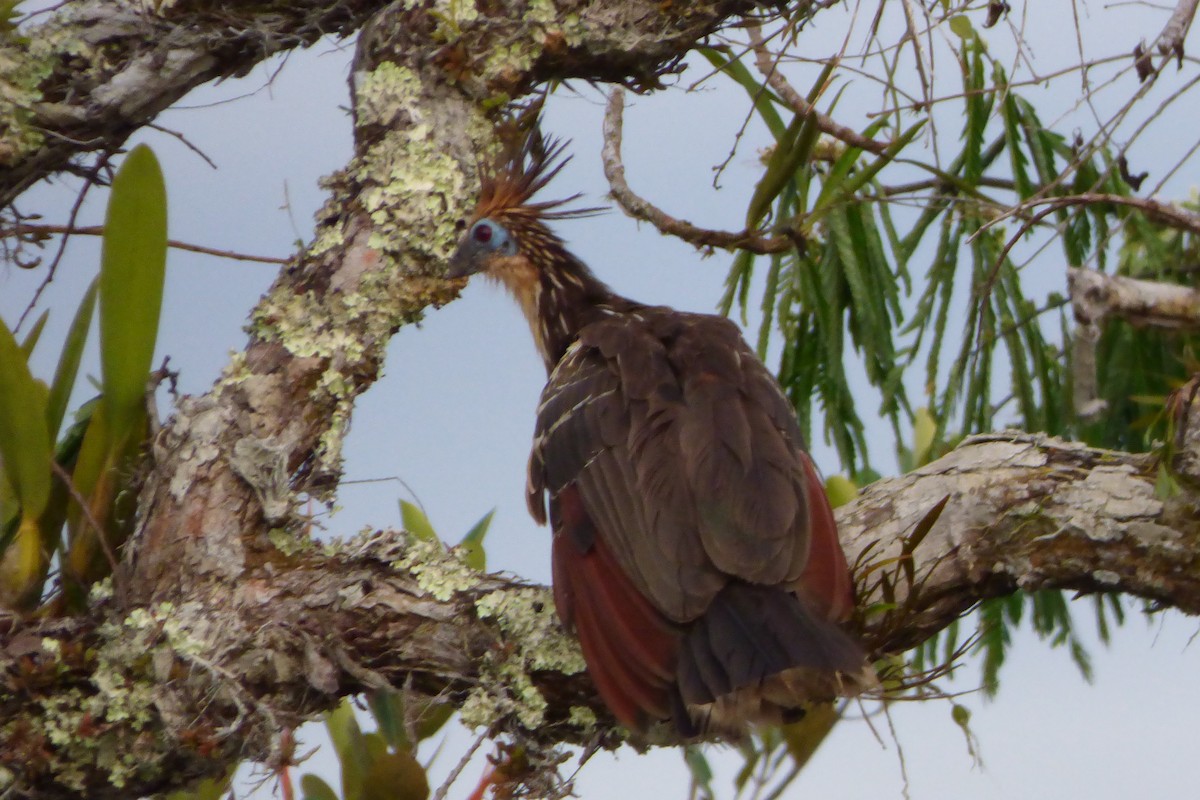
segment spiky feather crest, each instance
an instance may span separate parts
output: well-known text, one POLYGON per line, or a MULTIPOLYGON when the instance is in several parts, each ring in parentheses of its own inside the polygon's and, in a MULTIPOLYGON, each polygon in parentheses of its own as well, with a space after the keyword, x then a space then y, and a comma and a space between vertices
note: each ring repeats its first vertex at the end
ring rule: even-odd
POLYGON ((473 216, 474 220, 493 217, 514 220, 544 221, 569 219, 589 216, 604 210, 600 207, 565 209, 561 207, 579 198, 581 193, 558 199, 534 203, 530 200, 551 181, 571 159, 563 154, 569 142, 543 136, 536 119, 524 126, 519 119, 512 125, 516 130, 503 137, 509 141, 490 170, 481 174, 481 187, 478 205, 473 216))

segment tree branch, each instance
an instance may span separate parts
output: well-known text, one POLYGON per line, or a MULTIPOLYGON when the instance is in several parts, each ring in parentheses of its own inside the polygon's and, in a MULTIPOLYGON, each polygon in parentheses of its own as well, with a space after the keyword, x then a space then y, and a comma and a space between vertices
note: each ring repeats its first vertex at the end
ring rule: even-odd
POLYGON ((889 148, 889 143, 873 140, 860 134, 856 131, 840 124, 816 108, 788 82, 778 67, 778 63, 768 48, 762 34, 760 25, 747 25, 747 31, 756 56, 755 61, 757 68, 771 88, 800 116, 813 116, 818 129, 824 133, 847 144, 881 156, 889 148))
MULTIPOLYGON (((621 735, 598 702, 573 642, 558 629, 549 592, 499 575, 474 574, 452 554, 394 533, 376 533, 324 553, 304 543, 286 546, 242 574, 238 591, 121 613, 110 601, 86 619, 5 622, 0 658, 3 719, 0 764, 15 773, 22 791, 41 797, 83 791, 92 799, 159 792, 199 773, 213 773, 245 756, 269 761, 280 726, 293 726, 347 695, 386 686, 410 688, 460 706, 469 724, 492 723, 539 743, 619 741, 621 735), (66 746, 49 737, 64 728, 74 733, 66 746)), ((1095 449, 1043 436, 1007 432, 970 438, 951 454, 906 476, 878 482, 838 513, 843 540, 859 579, 859 607, 888 609, 857 621, 877 655, 904 651, 943 628, 983 598, 1038 589, 1127 592, 1192 613, 1200 612, 1200 574, 1193 555, 1200 550, 1200 523, 1191 511, 1200 498, 1192 488, 1169 502, 1155 497, 1155 463, 1148 457, 1095 449), (943 500, 946 505, 918 544, 912 533, 943 500)))
POLYGON ((1136 279, 1080 268, 1068 268, 1068 285, 1076 320, 1083 324, 1101 323, 1110 318, 1124 319, 1134 325, 1189 330, 1200 328, 1200 292, 1188 286, 1136 279))
POLYGON ((350 35, 386 3, 375 0, 303 0, 263 5, 210 2, 143 3, 138 0, 83 0, 62 4, 50 18, 23 32, 27 41, 11 36, 0 37, 0 84, 7 86, 0 108, 0 208, 8 205, 32 184, 69 166, 86 153, 114 151, 136 130, 195 87, 215 79, 244 75, 257 63, 281 51, 310 45, 326 34, 350 35))
POLYGON ((632 191, 625 178, 625 170, 621 156, 624 100, 622 92, 618 89, 610 93, 607 103, 604 124, 604 144, 602 158, 605 175, 609 182, 611 196, 630 217, 651 223, 662 233, 676 237, 697 247, 717 247, 725 249, 742 249, 759 254, 778 253, 796 249, 797 241, 788 235, 770 236, 761 231, 744 230, 739 232, 721 231, 703 228, 671 216, 632 191))

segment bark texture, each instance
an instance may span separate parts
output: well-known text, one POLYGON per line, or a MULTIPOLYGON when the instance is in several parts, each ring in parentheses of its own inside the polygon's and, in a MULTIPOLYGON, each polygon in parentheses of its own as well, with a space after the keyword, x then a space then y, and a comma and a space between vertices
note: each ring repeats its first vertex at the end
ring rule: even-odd
MULTIPOLYGON (((252 315, 250 340, 207 396, 183 399, 150 450, 140 497, 139 527, 107 597, 86 617, 67 620, 4 619, 0 647, 0 782, 16 795, 125 797, 163 791, 226 769, 241 758, 281 758, 280 731, 332 706, 342 696, 386 685, 439 695, 461 707, 465 719, 549 743, 615 736, 571 644, 557 629, 548 592, 504 577, 476 575, 437 549, 387 532, 325 550, 310 545, 298 508, 305 497, 330 497, 340 474, 340 444, 355 400, 376 378, 388 337, 428 307, 453 300, 460 286, 441 274, 475 184, 475 160, 493 146, 493 111, 546 80, 585 79, 650 88, 704 37, 752 6, 741 2, 664 3, 647 0, 385 3, 300 1, 251 4, 79 0, 0 46, 0 208, 41 177, 92 168, 158 112, 204 81, 243 73, 270 53, 362 29, 352 85, 356 132, 355 158, 329 183, 330 196, 309 249, 286 268, 252 315)), ((1184 475, 1182 492, 1168 502, 1157 499, 1151 460, 1014 433, 977 438, 914 474, 874 486, 842 513, 843 535, 862 584, 860 607, 890 600, 892 610, 859 620, 877 653, 894 652, 918 642, 984 597, 1020 589, 1126 590, 1194 613, 1200 609, 1195 476, 1184 475)), ((1185 435, 1181 456, 1196 449, 1185 435)))

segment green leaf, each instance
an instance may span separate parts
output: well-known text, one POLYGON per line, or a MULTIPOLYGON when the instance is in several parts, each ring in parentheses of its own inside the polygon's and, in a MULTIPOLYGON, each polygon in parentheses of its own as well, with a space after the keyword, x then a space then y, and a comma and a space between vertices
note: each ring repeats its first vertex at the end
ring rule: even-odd
POLYGON ((913 456, 914 466, 921 466, 927 463, 933 446, 937 429, 937 422, 927 407, 917 408, 913 421, 913 433, 914 437, 913 456))
POLYGON ((49 315, 49 309, 47 309, 37 319, 25 339, 21 344, 21 348, 27 361, 30 357, 38 342, 43 331, 49 315))
POLYGON ((145 411, 147 381, 155 349, 162 299, 167 247, 167 199, 161 169, 151 149, 140 144, 128 153, 112 184, 104 229, 99 287, 100 341, 104 401, 115 447, 120 447, 136 430, 145 411))
POLYGON ((0 459, 25 519, 36 519, 44 510, 49 496, 52 477, 51 467, 52 451, 46 424, 46 396, 44 387, 35 380, 29 370, 25 354, 6 325, 0 322, 0 459))
POLYGON ((362 788, 362 800, 425 800, 429 794, 429 787, 425 770, 410 752, 403 751, 382 754, 372 760, 363 777, 362 788))
POLYGON ((683 751, 685 762, 689 769, 694 785, 702 792, 702 796, 713 797, 712 786, 713 773, 710 765, 701 748, 695 745, 686 745, 683 751))
POLYGON ((98 278, 92 282, 82 299, 63 345, 53 382, 51 386, 46 415, 48 429, 51 439, 56 439, 73 389, 91 323, 99 282, 98 278))
POLYGON ((956 15, 951 17, 948 24, 952 32, 964 40, 971 40, 975 38, 976 34, 969 18, 964 15, 956 15))
POLYGON ((440 539, 423 511, 416 505, 404 500, 399 501, 403 526, 406 531, 420 540, 440 543, 440 539))
MULTIPOLYGON (((793 181, 799 169, 809 158, 819 135, 816 114, 796 114, 777 143, 748 205, 745 225, 749 230, 757 227, 774 201, 789 182, 793 181)), ((831 61, 821 72, 809 93, 807 100, 810 105, 814 104, 824 90, 835 65, 831 61)))
POLYGON ((495 513, 495 508, 486 514, 473 526, 459 543, 459 547, 463 552, 463 560, 470 568, 480 571, 486 571, 486 553, 484 549, 483 541, 495 513))
POLYGON ((318 776, 307 772, 300 778, 300 784, 303 800, 339 800, 335 791, 328 783, 318 776))
POLYGON ((755 79, 742 60, 731 55, 729 48, 701 47, 699 51, 713 66, 730 77, 746 91, 760 116, 776 140, 780 139, 786 127, 772 101, 774 96, 765 86, 755 79))
POLYGON ((326 715, 326 727, 339 759, 341 768, 343 800, 363 800, 363 778, 369 766, 366 740, 357 721, 352 702, 346 699, 326 715))
POLYGON ((405 729, 405 714, 403 698, 399 692, 384 689, 367 694, 368 705, 377 724, 379 732, 389 746, 395 749, 410 747, 405 729))

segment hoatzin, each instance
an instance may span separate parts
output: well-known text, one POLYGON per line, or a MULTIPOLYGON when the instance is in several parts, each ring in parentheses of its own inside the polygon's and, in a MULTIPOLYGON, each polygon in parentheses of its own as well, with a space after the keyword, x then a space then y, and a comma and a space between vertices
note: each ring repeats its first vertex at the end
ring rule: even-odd
POLYGON ((685 738, 709 731, 737 736, 750 723, 797 719, 806 703, 855 693, 872 680, 862 647, 838 626, 853 608, 852 584, 828 501, 791 407, 780 387, 728 319, 638 303, 615 294, 569 251, 545 223, 589 212, 557 210, 566 200, 533 203, 530 199, 562 169, 561 146, 543 143, 536 133, 484 178, 479 203, 449 266, 453 278, 482 273, 503 284, 521 305, 549 375, 538 410, 528 473, 528 509, 540 524, 552 523, 553 590, 558 614, 579 639, 590 675, 612 714, 634 731, 668 719, 685 738))

